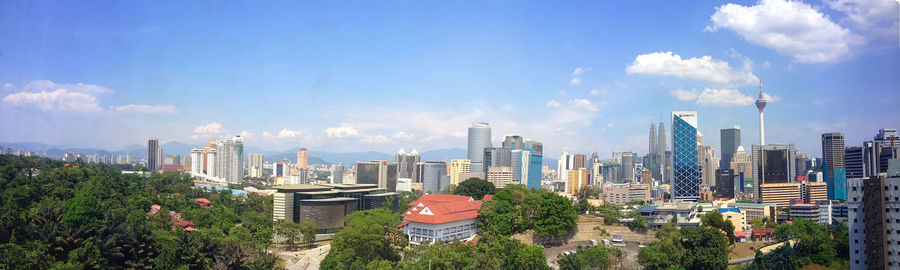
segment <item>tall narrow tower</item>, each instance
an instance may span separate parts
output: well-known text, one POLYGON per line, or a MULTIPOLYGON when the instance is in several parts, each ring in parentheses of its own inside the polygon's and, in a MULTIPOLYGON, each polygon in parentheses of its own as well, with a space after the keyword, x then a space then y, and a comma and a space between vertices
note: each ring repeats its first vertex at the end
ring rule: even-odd
POLYGON ((764 110, 767 103, 763 96, 763 95, 760 89, 758 100, 757 99, 755 103, 759 111, 759 122, 760 128, 759 126, 760 138, 760 146, 765 145, 764 119, 763 110, 764 110))

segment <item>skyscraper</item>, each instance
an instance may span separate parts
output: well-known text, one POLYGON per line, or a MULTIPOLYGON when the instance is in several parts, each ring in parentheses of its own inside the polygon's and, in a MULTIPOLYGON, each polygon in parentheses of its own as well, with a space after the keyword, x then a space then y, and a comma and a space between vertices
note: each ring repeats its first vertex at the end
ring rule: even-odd
POLYGON ((572 169, 572 164, 570 163, 571 157, 568 152, 562 151, 557 159, 557 177, 559 181, 567 182, 568 176, 568 171, 572 169))
POLYGON ((527 150, 514 149, 516 150, 511 150, 511 161, 510 165, 512 172, 512 181, 516 184, 525 184, 527 181, 530 152, 527 150))
POLYGON ((379 188, 384 188, 393 192, 396 191, 397 178, 397 163, 390 163, 384 160, 379 161, 363 162, 356 162, 355 168, 356 170, 357 184, 377 184, 379 188))
POLYGON ((579 169, 583 168, 587 169, 587 155, 583 154, 574 154, 573 160, 574 160, 573 168, 571 169, 579 169))
POLYGON ((652 154, 653 155, 657 155, 658 153, 657 145, 658 141, 657 134, 657 129, 655 123, 656 122, 651 122, 650 130, 649 132, 649 136, 648 153, 652 154))
POLYGON ((308 150, 305 148, 300 148, 297 153, 297 165, 299 169, 303 169, 305 170, 309 168, 308 165, 308 150))
POLYGON ((447 172, 447 166, 446 162, 435 162, 430 161, 426 162, 418 162, 416 172, 418 174, 416 178, 421 180, 423 192, 434 194, 440 193, 445 190, 450 186, 449 179, 447 172))
POLYGON ((263 177, 263 162, 264 158, 263 154, 256 153, 256 154, 252 153, 248 155, 248 176, 253 177, 263 177))
POLYGON ((194 174, 203 174, 202 162, 203 158, 203 149, 201 148, 193 148, 190 155, 191 159, 191 172, 194 174))
POLYGON ((467 159, 453 159, 450 161, 449 176, 449 184, 458 186, 462 182, 468 179, 460 179, 460 174, 465 173, 471 173, 471 161, 467 159))
POLYGON ((759 124, 760 145, 765 145, 764 119, 763 111, 766 106, 767 103, 763 96, 762 92, 760 90, 759 95, 759 96, 755 103, 758 109, 759 113, 759 124))
POLYGON ((668 167, 669 163, 672 163, 667 154, 668 149, 667 144, 668 136, 667 138, 664 122, 660 121, 658 128, 659 130, 657 137, 658 141, 656 145, 660 172, 659 171, 661 181, 665 181, 671 177, 669 171, 671 168, 668 167))
POLYGON ((698 116, 696 111, 672 111, 672 151, 673 167, 672 172, 673 176, 672 191, 673 199, 678 200, 695 200, 699 199, 699 186, 701 181, 701 177, 697 143, 698 125, 698 116))
POLYGON ((395 157, 396 159, 398 171, 398 178, 409 178, 414 180, 414 182, 421 182, 421 179, 415 179, 416 174, 415 170, 416 168, 416 164, 421 161, 421 157, 415 149, 411 153, 406 153, 404 149, 400 149, 395 157))
POLYGON ((542 165, 543 155, 543 143, 536 141, 530 140, 526 140, 524 150, 528 150, 530 153, 528 170, 527 183, 522 184, 526 184, 529 189, 540 189, 541 185, 542 175, 542 171, 543 163, 542 165))
MULTIPOLYGON (((483 160, 483 167, 486 169, 492 167, 511 167, 511 153, 510 149, 499 147, 492 147, 484 149, 483 160)), ((484 171, 486 174, 486 170, 484 171)))
POLYGON ((347 169, 346 165, 342 165, 338 164, 336 165, 332 165, 331 168, 331 183, 334 184, 343 184, 344 173, 347 169))
POLYGON ((153 171, 158 170, 158 146, 159 148, 158 141, 158 137, 150 137, 148 140, 148 158, 147 169, 153 171))
POLYGON ((524 144, 523 139, 521 136, 515 135, 510 135, 506 136, 502 145, 503 148, 506 148, 511 150, 522 149, 524 148, 524 144))
POLYGON ((468 130, 468 143, 467 156, 471 163, 471 172, 485 172, 484 161, 484 152, 485 148, 492 148, 491 137, 491 129, 488 123, 480 122, 475 122, 468 130))
MULTIPOLYGON (((621 160, 622 171, 622 175, 621 179, 626 182, 630 182, 630 181, 635 179, 635 165, 634 167, 635 159, 635 153, 631 152, 623 152, 621 160)), ((584 167, 577 167, 578 163, 576 158, 576 165, 575 170, 579 169, 584 167)), ((577 159, 577 153, 576 156, 577 159)))
POLYGON ((721 128, 720 131, 721 158, 720 162, 719 167, 724 169, 729 167, 733 156, 737 149, 741 144, 741 128, 737 124, 732 126, 726 126, 721 128))
POLYGON ((719 161, 715 154, 715 151, 713 147, 709 145, 699 145, 698 148, 699 162, 701 166, 701 183, 710 186, 715 186, 717 177, 716 170, 718 170, 719 161))
POLYGON ((231 184, 240 184, 243 179, 243 140, 241 136, 235 136, 231 139, 223 140, 218 140, 216 146, 216 160, 215 164, 216 176, 231 184))
POLYGON ((822 149, 823 153, 822 156, 829 169, 824 173, 826 178, 835 178, 834 170, 839 169, 845 169, 845 164, 844 160, 845 156, 845 151, 844 134, 840 132, 822 133, 822 149))
POLYGON ((758 154, 752 155, 754 186, 755 193, 760 199, 760 186, 764 184, 778 184, 791 182, 797 174, 795 165, 796 159, 794 158, 797 154, 796 147, 792 144, 769 144, 761 147, 758 145, 752 145, 752 151, 758 154))

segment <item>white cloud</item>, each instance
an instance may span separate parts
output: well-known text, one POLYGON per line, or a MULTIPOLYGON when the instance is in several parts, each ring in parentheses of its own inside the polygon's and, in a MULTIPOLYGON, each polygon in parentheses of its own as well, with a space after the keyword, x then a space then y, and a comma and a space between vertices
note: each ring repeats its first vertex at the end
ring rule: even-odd
POLYGON ((195 140, 207 139, 220 137, 226 134, 228 131, 224 129, 220 123, 216 122, 213 122, 199 126, 194 129, 192 138, 195 140))
POLYGON ((592 96, 598 96, 600 94, 600 90, 598 89, 591 89, 589 93, 592 96))
POLYGON ((51 92, 44 91, 36 92, 18 92, 6 96, 0 101, 4 105, 19 108, 35 107, 42 111, 58 111, 81 112, 98 112, 103 110, 98 105, 94 96, 84 93, 76 92, 72 92, 65 89, 58 89, 51 92))
POLYGON ((831 21, 828 17, 808 4, 797 1, 771 0, 762 0, 753 6, 745 6, 730 3, 716 8, 716 12, 710 17, 711 25, 707 26, 706 31, 714 32, 721 28, 729 29, 741 36, 749 42, 772 49, 779 53, 792 56, 796 62, 805 63, 817 63, 834 61, 845 57, 850 51, 851 46, 865 44, 865 39, 831 21))
POLYGON ((741 83, 746 84, 758 82, 758 79, 746 65, 744 70, 735 70, 727 62, 720 60, 716 60, 709 56, 703 56, 699 58, 694 58, 682 59, 681 56, 668 52, 657 52, 646 54, 638 55, 630 66, 625 69, 628 74, 644 74, 653 75, 674 76, 679 78, 703 81, 720 84, 735 83, 741 83))
POLYGON ((129 105, 115 106, 111 106, 109 109, 110 112, 115 113, 130 113, 153 114, 177 114, 178 110, 175 106, 171 105, 143 105, 127 104, 129 105))
POLYGON ((699 96, 697 99, 697 104, 709 106, 745 106, 754 104, 755 100, 753 97, 743 94, 737 90, 724 88, 722 89, 718 89, 706 88, 699 96))
POLYGON ((376 144, 386 144, 394 142, 389 138, 387 136, 381 135, 370 135, 368 136, 364 136, 363 140, 366 142, 376 144))
POLYGON ((900 13, 898 13, 898 2, 894 0, 825 0, 830 8, 843 12, 846 16, 845 20, 849 21, 858 29, 877 37, 892 40, 896 40, 900 31, 900 13))
POLYGON ((670 94, 675 97, 679 100, 685 101, 690 100, 694 100, 698 97, 698 93, 696 89, 689 90, 675 89, 677 90, 672 90, 671 89, 670 94))
POLYGON ((586 99, 575 99, 570 101, 570 104, 574 105, 575 107, 584 111, 593 112, 594 112, 598 111, 598 107, 595 105, 590 101, 586 99))
POLYGON ((767 93, 764 92, 763 95, 764 99, 768 102, 770 103, 773 102, 777 102, 781 100, 781 97, 779 96, 772 96, 767 93))
POLYGON ((576 67, 578 68, 575 68, 571 75, 571 78, 569 83, 573 85, 577 85, 581 83, 581 81, 580 77, 586 72, 591 71, 591 70, 592 69, 588 68, 576 67))
POLYGON ((74 92, 78 92, 92 94, 103 94, 112 93, 112 90, 104 86, 89 84, 87 84, 80 82, 72 84, 63 84, 55 83, 49 80, 37 80, 29 82, 22 87, 22 90, 28 91, 47 90, 65 89, 74 92))
POLYGON ((621 81, 617 80, 614 81, 616 82, 614 82, 617 87, 622 88, 629 86, 625 83, 621 81))
POLYGON ((277 138, 282 139, 287 139, 299 137, 302 133, 300 131, 290 130, 286 128, 284 128, 278 133, 277 138))
POLYGON ((549 100, 548 102, 547 100, 546 106, 551 107, 552 107, 556 108, 561 106, 561 104, 555 100, 549 100))
POLYGON ((416 136, 416 134, 410 134, 403 131, 399 131, 399 132, 394 133, 393 138, 399 139, 403 139, 407 140, 414 139, 416 136))
POLYGON ((351 125, 349 124, 345 123, 338 127, 330 127, 325 129, 324 132, 327 137, 334 138, 341 138, 354 137, 359 135, 359 130, 351 125))

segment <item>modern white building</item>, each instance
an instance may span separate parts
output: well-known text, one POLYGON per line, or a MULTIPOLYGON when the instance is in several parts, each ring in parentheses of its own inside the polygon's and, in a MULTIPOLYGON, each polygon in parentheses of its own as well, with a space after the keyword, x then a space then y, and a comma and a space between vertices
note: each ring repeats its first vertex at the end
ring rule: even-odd
POLYGON ((468 143, 467 156, 471 163, 471 172, 484 172, 484 148, 492 148, 491 137, 491 128, 488 123, 480 122, 475 122, 468 130, 468 143))
POLYGON ((511 167, 492 167, 494 166, 488 168, 487 177, 486 175, 487 181, 493 183, 495 187, 499 189, 504 187, 509 184, 515 184, 513 181, 513 175, 511 167))
POLYGON ((450 185, 458 186, 460 182, 467 180, 465 179, 461 179, 459 174, 466 173, 471 173, 471 161, 467 159, 452 159, 450 162, 449 173, 450 185))
POLYGON ((440 241, 452 241, 456 239, 463 241, 467 241, 477 234, 478 230, 477 223, 478 211, 483 201, 477 201, 468 196, 437 194, 424 194, 416 201, 409 203, 409 210, 403 214, 404 220, 399 227, 408 235, 410 244, 434 243, 440 241))
POLYGON ((411 187, 412 179, 410 178, 398 178, 397 183, 396 191, 399 192, 404 192, 402 191, 408 192, 412 192, 411 187))
POLYGON ((264 158, 263 154, 248 154, 248 176, 251 177, 257 177, 255 178, 263 177, 263 170, 264 158))

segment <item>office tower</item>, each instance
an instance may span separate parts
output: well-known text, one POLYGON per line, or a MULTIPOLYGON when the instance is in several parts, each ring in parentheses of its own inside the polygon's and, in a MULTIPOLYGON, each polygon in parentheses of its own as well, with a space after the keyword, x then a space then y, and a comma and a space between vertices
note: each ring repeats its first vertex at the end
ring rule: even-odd
POLYGON ((578 169, 574 169, 569 171, 568 182, 566 182, 566 192, 572 195, 576 194, 585 187, 587 186, 587 170, 584 168, 580 168, 578 169))
POLYGON ((878 134, 874 137, 873 144, 873 149, 878 146, 880 150, 876 153, 872 150, 873 154, 869 155, 873 160, 874 164, 874 158, 878 160, 877 173, 874 172, 874 167, 872 175, 879 173, 885 173, 888 169, 889 160, 900 157, 900 137, 896 129, 880 129, 878 134))
MULTIPOLYGON (((844 159, 845 163, 846 175, 847 179, 861 178, 873 175, 866 175, 867 167, 866 159, 865 154, 864 147, 858 146, 847 146, 844 151, 844 159)), ((871 142, 866 142, 865 144, 871 142)))
POLYGON ((543 164, 542 165, 543 156, 542 154, 538 154, 531 150, 532 148, 525 148, 529 150, 530 155, 529 157, 528 174, 526 178, 526 183, 523 183, 530 189, 541 189, 542 172, 543 164))
POLYGON ((297 153, 297 158, 296 163, 297 161, 297 166, 299 169, 303 169, 305 170, 309 168, 308 165, 308 150, 305 148, 300 148, 297 153))
POLYGON ((493 166, 495 167, 489 167, 486 175, 487 181, 493 183, 495 187, 499 189, 504 187, 509 184, 514 184, 512 180, 512 167, 493 166))
POLYGON ((526 140, 525 143, 525 149, 530 149, 531 152, 538 155, 543 155, 543 143, 541 142, 530 140, 526 140))
POLYGON ((502 142, 502 147, 511 150, 522 149, 525 147, 524 144, 523 139, 521 136, 515 135, 510 135, 506 136, 503 143, 502 142))
POLYGON ((698 116, 696 111, 673 111, 672 114, 672 171, 673 176, 672 187, 672 195, 674 200, 695 200, 699 199, 699 187, 701 183, 701 174, 698 154, 697 139, 698 116))
POLYGON ((285 162, 275 162, 273 165, 272 172, 272 176, 276 178, 278 177, 282 177, 286 176, 289 169, 289 165, 285 162))
POLYGON ((602 188, 604 185, 605 180, 603 174, 604 166, 602 163, 598 162, 592 165, 591 176, 592 185, 602 188))
POLYGON ((331 183, 334 184, 343 184, 344 174, 344 173, 347 169, 347 165, 336 164, 332 165, 330 169, 331 173, 331 183))
POLYGON ((717 196, 721 198, 735 198, 735 175, 733 171, 729 169, 719 169, 715 171, 716 175, 716 182, 715 184, 717 196))
POLYGON ((654 155, 658 153, 657 145, 658 141, 657 134, 657 128, 655 124, 655 122, 651 122, 651 124, 649 134, 648 154, 654 155))
POLYGON ((826 178, 834 178, 834 169, 841 169, 845 168, 844 157, 845 152, 844 134, 839 132, 823 133, 822 136, 822 156, 825 162, 830 169, 829 171, 824 172, 826 178))
POLYGON ((215 148, 211 148, 206 151, 206 155, 207 169, 205 173, 208 177, 212 178, 219 177, 219 176, 216 172, 217 149, 215 148))
POLYGON ((203 158, 203 149, 201 148, 193 148, 190 155, 191 159, 191 172, 194 174, 203 174, 202 162, 203 158))
POLYGON ((769 144, 761 147, 758 145, 752 145, 752 151, 759 154, 752 156, 753 168, 753 175, 755 194, 759 195, 759 187, 763 184, 788 183, 792 181, 797 174, 794 163, 797 152, 794 144, 769 144))
POLYGON ((420 183, 422 179, 415 179, 416 173, 416 164, 420 162, 421 158, 419 154, 415 149, 411 153, 407 153, 401 148, 395 156, 398 170, 398 178, 408 178, 413 179, 413 182, 420 183))
POLYGON ((747 153, 742 146, 738 146, 737 150, 733 156, 728 168, 733 171, 735 175, 742 173, 748 178, 753 175, 752 166, 752 162, 751 158, 747 153))
POLYGON ((157 158, 159 145, 158 144, 158 138, 154 137, 150 137, 148 140, 148 164, 147 169, 153 171, 158 170, 157 158))
POLYGON ((727 168, 730 166, 731 160, 738 147, 741 145, 741 128, 737 124, 732 126, 727 126, 720 129, 721 158, 719 166, 721 168, 727 168))
POLYGON ((659 158, 660 181, 665 182, 669 182, 668 179, 671 178, 669 165, 670 161, 667 154, 669 150, 667 146, 667 138, 664 124, 661 120, 658 127, 659 130, 657 136, 658 140, 657 144, 657 154, 659 158))
POLYGON ((231 184, 240 184, 243 179, 243 140, 241 136, 235 136, 231 139, 221 140, 217 140, 216 145, 216 160, 215 164, 216 176, 231 184))
MULTIPOLYGON (((156 163, 157 169, 155 170, 161 171, 163 167, 164 163, 163 160, 164 154, 163 156, 163 151, 162 147, 157 147, 156 150, 157 150, 156 159, 156 163)), ((80 153, 79 156, 81 155, 80 153)))
POLYGON ((449 184, 451 185, 458 186, 459 184, 468 179, 460 179, 460 174, 465 173, 471 173, 471 161, 467 159, 452 159, 450 162, 450 168, 448 169, 449 173, 449 184))
POLYGON ((760 90, 759 95, 759 96, 755 103, 759 111, 759 127, 760 145, 765 145, 764 119, 763 111, 766 106, 767 103, 763 96, 762 92, 760 90))
POLYGON ((511 150, 511 162, 510 166, 513 174, 513 179, 512 181, 516 184, 527 184, 527 180, 529 175, 529 167, 530 151, 526 150, 515 149, 517 150, 511 150))
POLYGON ((800 187, 801 198, 805 203, 809 203, 816 204, 827 200, 827 183, 822 182, 799 181, 800 187))
POLYGON ((699 145, 698 147, 699 160, 701 168, 701 183, 710 186, 714 186, 717 178, 716 171, 720 162, 718 158, 716 157, 714 148, 709 145, 699 145))
MULTIPOLYGON (((635 153, 631 152, 622 152, 621 155, 621 164, 622 168, 620 180, 621 179, 626 182, 634 181, 635 177, 635 165, 634 167, 635 159, 635 153)), ((578 169, 577 167, 573 169, 578 169)))
POLYGON ((567 182, 568 176, 568 171, 572 168, 572 164, 570 162, 570 156, 566 151, 562 151, 559 156, 557 160, 557 177, 559 181, 567 182))
POLYGON ((484 148, 483 160, 483 164, 484 168, 495 167, 511 167, 511 153, 510 149, 499 147, 484 148))
POLYGON ((900 264, 900 254, 894 249, 900 238, 900 223, 894 221, 900 220, 900 212, 895 210, 900 208, 900 192, 898 188, 900 184, 900 174, 894 171, 900 170, 900 161, 894 159, 885 174, 864 178, 848 179, 848 222, 850 250, 850 269, 896 269, 900 264))
POLYGON ((392 162, 390 164, 388 161, 380 160, 381 161, 361 162, 356 162, 356 172, 357 184, 377 184, 379 188, 384 188, 392 192, 396 191, 397 178, 397 164, 392 162))
POLYGON ((263 172, 264 158, 263 154, 258 154, 260 153, 254 154, 252 153, 248 155, 248 174, 250 177, 254 177, 258 178, 263 177, 263 172))
POLYGON ((795 163, 797 175, 801 175, 805 174, 808 170, 806 166, 807 155, 799 152, 795 158, 795 163))
POLYGON ((480 122, 475 122, 468 130, 468 143, 467 156, 471 163, 471 170, 474 172, 485 172, 484 161, 484 152, 486 148, 492 148, 491 137, 491 129, 488 123, 480 122))
POLYGON ((571 169, 578 169, 585 168, 586 170, 587 162, 587 156, 584 154, 574 154, 573 160, 574 160, 573 168, 571 169))
POLYGON ((425 162, 420 162, 416 164, 417 168, 415 173, 419 174, 415 177, 420 180, 422 184, 423 192, 427 193, 436 194, 446 190, 450 185, 450 181, 447 172, 447 162, 442 162, 427 161, 425 162))

